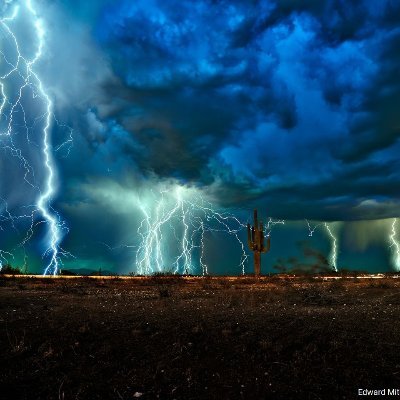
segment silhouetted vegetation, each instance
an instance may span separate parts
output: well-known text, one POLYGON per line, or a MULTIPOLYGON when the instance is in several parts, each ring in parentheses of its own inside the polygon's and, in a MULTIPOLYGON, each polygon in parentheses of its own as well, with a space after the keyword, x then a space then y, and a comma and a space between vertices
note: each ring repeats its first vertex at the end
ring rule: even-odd
POLYGON ((0 271, 0 274, 5 275, 19 275, 23 274, 22 269, 18 267, 14 267, 9 264, 4 264, 6 265, 3 265, 0 271))
POLYGON ((65 276, 76 276, 78 275, 74 272, 69 270, 63 269, 60 270, 60 275, 65 276))

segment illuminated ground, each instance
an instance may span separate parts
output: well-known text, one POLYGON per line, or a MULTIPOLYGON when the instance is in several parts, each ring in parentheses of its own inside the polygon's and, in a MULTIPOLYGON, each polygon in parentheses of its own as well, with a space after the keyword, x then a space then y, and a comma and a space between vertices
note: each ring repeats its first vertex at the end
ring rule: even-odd
POLYGON ((256 282, 250 278, 185 278, 173 277, 124 279, 99 277, 67 279, 41 278, 0 278, 0 343, 2 350, 2 362, 0 366, 0 392, 5 399, 262 399, 356 399, 358 388, 400 388, 400 366, 398 360, 400 321, 400 282, 396 278, 364 279, 357 278, 317 280, 310 278, 266 278, 256 282))

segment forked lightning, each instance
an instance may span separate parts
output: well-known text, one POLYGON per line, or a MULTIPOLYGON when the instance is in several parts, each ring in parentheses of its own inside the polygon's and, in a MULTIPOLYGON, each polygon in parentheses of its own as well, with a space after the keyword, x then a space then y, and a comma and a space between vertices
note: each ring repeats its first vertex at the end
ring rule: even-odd
MULTIPOLYGON (((55 185, 55 179, 56 169, 52 154, 51 135, 52 109, 53 105, 40 77, 35 69, 43 54, 45 42, 45 31, 43 22, 39 16, 32 0, 27 0, 15 6, 10 14, 0 19, 0 25, 3 30, 3 42, 13 50, 9 53, 15 52, 15 60, 12 54, 0 53, 2 60, 2 74, 0 78, 0 87, 1 95, 0 114, 1 120, 0 143, 3 149, 19 159, 21 165, 24 169, 23 178, 26 183, 36 190, 37 194, 36 202, 25 207, 28 212, 17 215, 8 212, 0 217, 6 220, 15 228, 14 223, 22 219, 30 220, 30 226, 23 240, 19 245, 24 246, 33 235, 35 227, 44 222, 48 225, 47 247, 44 256, 47 260, 44 269, 44 274, 57 274, 60 264, 60 255, 66 254, 59 246, 66 227, 58 214, 51 207, 51 202, 56 192, 55 185), (28 19, 35 36, 34 42, 36 47, 33 56, 29 57, 23 53, 16 30, 12 28, 22 15, 28 19), (44 177, 42 182, 38 183, 35 178, 35 172, 34 167, 15 138, 20 136, 25 131, 27 145, 41 153, 41 173, 44 177), (33 117, 35 122, 33 126, 27 123, 28 113, 24 108, 24 102, 27 98, 35 101, 34 109, 43 109, 42 113, 33 117), (40 133, 40 138, 32 138, 34 128, 40 133)), ((11 253, 0 252, 0 257, 7 262, 5 256, 11 253)), ((23 20, 19 25, 26 24, 23 20)))

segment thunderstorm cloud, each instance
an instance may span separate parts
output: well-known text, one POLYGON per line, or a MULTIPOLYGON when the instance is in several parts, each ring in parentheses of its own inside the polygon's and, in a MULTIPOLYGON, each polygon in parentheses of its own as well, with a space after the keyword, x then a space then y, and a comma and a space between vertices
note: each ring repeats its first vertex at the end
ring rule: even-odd
POLYGON ((102 176, 110 169, 117 179, 126 174, 146 179, 175 179, 207 189, 219 204, 250 207, 257 205, 267 208, 270 215, 285 218, 354 219, 393 217, 398 216, 398 160, 400 119, 397 110, 400 94, 398 54, 400 7, 395 1, 351 3, 340 1, 227 2, 221 1, 181 2, 120 1, 91 4, 75 2, 54 5, 54 13, 61 21, 50 50, 55 61, 48 64, 61 108, 67 109, 77 135, 74 153, 64 164, 68 176, 102 176), (375 213, 361 212, 363 202, 376 200, 375 213), (75 157, 81 157, 83 152, 88 165, 83 171, 77 170, 75 157), (387 202, 396 203, 394 207, 379 207, 387 202))

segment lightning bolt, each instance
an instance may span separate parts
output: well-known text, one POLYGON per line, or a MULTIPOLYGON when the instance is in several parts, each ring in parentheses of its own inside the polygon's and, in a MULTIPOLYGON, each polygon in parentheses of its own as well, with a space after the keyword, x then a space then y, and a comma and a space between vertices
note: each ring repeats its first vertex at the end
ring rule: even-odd
MULTIPOLYGON (((55 186, 56 170, 52 153, 51 134, 51 124, 53 116, 53 105, 41 79, 35 69, 37 63, 42 57, 45 44, 45 31, 43 21, 38 15, 32 0, 27 0, 15 6, 10 15, 0 19, 0 25, 5 33, 8 40, 4 46, 11 46, 7 54, 0 50, 3 61, 1 68, 6 70, 0 77, 0 91, 1 95, 0 116, 5 125, 4 131, 0 131, 0 138, 4 142, 3 149, 10 152, 12 156, 17 157, 24 169, 24 182, 38 193, 35 204, 28 205, 24 207, 29 212, 17 215, 7 212, 3 219, 10 223, 16 231, 15 223, 26 218, 30 221, 30 226, 24 238, 17 247, 24 246, 33 235, 35 227, 43 223, 48 226, 47 248, 42 256, 50 259, 44 269, 44 274, 57 274, 61 261, 59 256, 69 254, 59 247, 64 233, 68 230, 58 213, 51 208, 51 202, 56 192, 55 186), (10 27, 16 22, 21 13, 28 18, 36 37, 37 46, 34 54, 31 58, 24 55, 16 33, 10 27), (25 131, 26 142, 32 152, 37 147, 36 158, 41 152, 43 182, 37 183, 34 170, 29 161, 29 156, 24 155, 24 149, 18 144, 21 139, 20 130, 25 131), (28 101, 36 101, 32 108, 43 107, 43 113, 34 118, 34 122, 30 126, 24 104, 28 101), (33 128, 40 132, 41 137, 37 142, 31 138, 33 128), (42 216, 39 221, 37 215, 42 216), (39 123, 43 126, 38 129, 39 123)), ((0 257, 3 258, 4 252, 0 252, 0 257)), ((70 143, 71 136, 65 144, 70 143)), ((65 147, 63 143, 59 148, 65 147)))
POLYGON ((204 224, 202 220, 200 220, 200 229, 201 233, 200 240, 201 253, 200 258, 200 263, 202 270, 202 274, 204 275, 208 275, 208 267, 206 263, 204 261, 204 245, 205 247, 204 241, 204 237, 205 229, 204 224))
POLYGON ((241 256, 239 267, 244 275, 245 264, 247 256, 243 242, 238 235, 246 226, 240 220, 230 213, 219 211, 203 198, 199 192, 176 184, 174 188, 160 191, 154 207, 152 202, 137 199, 137 204, 144 217, 139 226, 137 232, 141 240, 136 253, 136 273, 141 274, 147 274, 164 271, 188 274, 194 273, 199 267, 203 275, 208 274, 208 267, 205 261, 205 233, 223 233, 233 236, 241 248, 241 256), (194 252, 198 252, 198 258, 194 259, 194 252))
POLYGON ((274 226, 279 225, 284 225, 286 221, 282 220, 273 220, 270 216, 266 223, 264 229, 264 235, 268 237, 271 236, 271 233, 274 226))
POLYGON ((336 273, 338 271, 337 266, 337 240, 335 236, 333 234, 331 230, 329 225, 325 222, 324 225, 326 228, 328 233, 332 240, 332 244, 331 251, 329 256, 330 260, 330 263, 336 273))
POLYGON ((321 223, 319 223, 313 226, 312 227, 310 223, 306 218, 305 222, 306 221, 308 228, 309 232, 309 236, 312 237, 313 235, 313 234, 317 228, 321 225, 323 224, 321 223))
POLYGON ((400 245, 398 241, 396 239, 397 233, 396 229, 397 219, 396 217, 393 221, 391 228, 391 234, 389 235, 390 247, 394 249, 392 259, 394 266, 394 267, 396 271, 400 271, 400 245))

